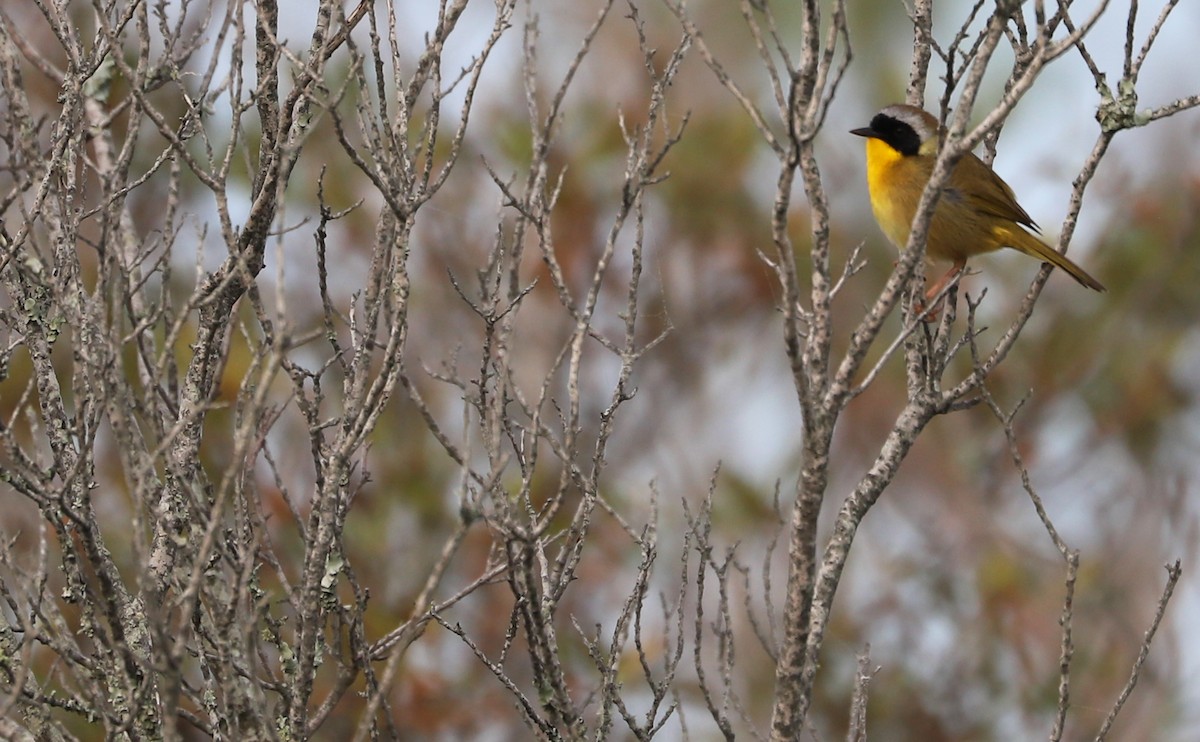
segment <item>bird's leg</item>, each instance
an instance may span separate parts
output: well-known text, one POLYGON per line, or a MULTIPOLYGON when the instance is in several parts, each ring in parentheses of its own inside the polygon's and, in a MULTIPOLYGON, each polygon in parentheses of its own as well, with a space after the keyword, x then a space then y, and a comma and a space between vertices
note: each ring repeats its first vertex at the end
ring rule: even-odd
POLYGON ((943 298, 926 310, 926 304, 934 300, 943 289, 960 274, 965 270, 966 262, 965 258, 960 258, 955 261, 950 269, 944 274, 931 286, 926 290, 923 301, 919 302, 915 308, 922 320, 928 322, 936 321, 940 313, 943 298))
POLYGON ((960 258, 953 263, 952 267, 931 286, 926 290, 925 295, 926 301, 930 301, 950 283, 954 278, 965 270, 966 263, 965 259, 960 258))

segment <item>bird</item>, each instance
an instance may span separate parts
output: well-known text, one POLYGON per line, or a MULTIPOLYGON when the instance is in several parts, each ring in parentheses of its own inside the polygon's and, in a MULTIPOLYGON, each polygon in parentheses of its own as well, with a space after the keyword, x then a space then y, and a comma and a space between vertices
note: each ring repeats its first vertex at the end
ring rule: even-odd
MULTIPOLYGON (((964 269, 969 258, 1007 246, 1060 268, 1085 287, 1102 292, 1106 288, 1072 260, 1051 248, 1034 234, 1041 230, 1015 199, 1014 191, 993 169, 972 153, 966 153, 955 165, 932 215, 926 242, 927 259, 952 262, 952 267, 925 292, 926 301, 931 300, 964 269)), ((866 138, 866 167, 870 199, 875 218, 890 241, 900 250, 905 249, 917 207, 936 162, 940 136, 937 118, 919 107, 894 103, 877 112, 867 127, 852 129, 849 133, 866 138)))

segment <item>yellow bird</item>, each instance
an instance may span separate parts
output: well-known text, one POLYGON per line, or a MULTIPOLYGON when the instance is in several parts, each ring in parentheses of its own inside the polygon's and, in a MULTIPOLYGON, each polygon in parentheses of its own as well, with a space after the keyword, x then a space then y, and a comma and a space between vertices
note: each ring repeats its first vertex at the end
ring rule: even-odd
MULTIPOLYGON (((958 161, 937 204, 928 231, 926 254, 929 259, 953 262, 951 269, 926 291, 926 300, 931 299, 963 269, 970 257, 1008 246, 1062 269, 1082 285, 1101 292, 1104 286, 1073 262, 1024 229, 1039 229, 1016 200, 1012 190, 989 166, 969 152, 958 161)), ((871 202, 876 219, 889 240, 902 250, 906 245, 918 203, 935 165, 939 140, 938 121, 926 111, 913 106, 898 104, 886 107, 873 117, 868 127, 854 129, 850 133, 867 138, 866 147, 867 176, 871 202)))

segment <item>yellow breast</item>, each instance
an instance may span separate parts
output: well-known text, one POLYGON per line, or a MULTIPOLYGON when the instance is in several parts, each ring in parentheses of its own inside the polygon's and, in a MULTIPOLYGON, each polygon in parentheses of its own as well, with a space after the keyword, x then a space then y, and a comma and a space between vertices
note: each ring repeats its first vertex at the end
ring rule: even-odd
POLYGON ((924 186, 928 181, 928 175, 913 158, 906 158, 882 140, 870 137, 866 142, 866 153, 868 184, 872 208, 877 221, 887 237, 897 248, 902 249, 906 245, 916 207, 924 186))

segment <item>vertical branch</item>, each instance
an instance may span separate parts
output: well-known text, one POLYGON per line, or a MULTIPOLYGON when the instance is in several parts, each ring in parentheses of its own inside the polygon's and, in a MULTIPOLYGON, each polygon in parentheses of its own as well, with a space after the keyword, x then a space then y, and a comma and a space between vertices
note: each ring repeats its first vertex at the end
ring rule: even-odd
POLYGON ((856 668, 851 701, 850 720, 848 727, 847 742, 864 742, 868 739, 867 732, 868 687, 876 671, 871 669, 870 654, 870 645, 866 644, 857 657, 856 668))
MULTIPOLYGON (((832 318, 830 312, 829 207, 812 143, 820 124, 817 113, 825 97, 834 93, 818 83, 826 78, 832 55, 821 53, 821 19, 819 5, 814 1, 802 4, 802 50, 799 68, 793 72, 788 111, 781 111, 791 135, 786 156, 782 158, 772 222, 782 284, 785 343, 801 407, 804 452, 800 479, 789 525, 788 573, 783 611, 783 632, 776 669, 776 695, 772 718, 771 740, 795 739, 801 733, 811 691, 811 681, 805 668, 816 570, 817 526, 828 482, 829 458, 836 413, 827 403, 832 318), (810 207, 812 243, 811 314, 802 313, 792 246, 787 237, 788 211, 793 173, 798 166, 810 207)), ((830 41, 846 36, 844 6, 837 4, 831 24, 830 41)))
POLYGON ((905 100, 911 106, 923 107, 929 66, 934 46, 932 30, 932 19, 933 4, 932 0, 914 0, 910 17, 914 27, 913 48, 905 100))

